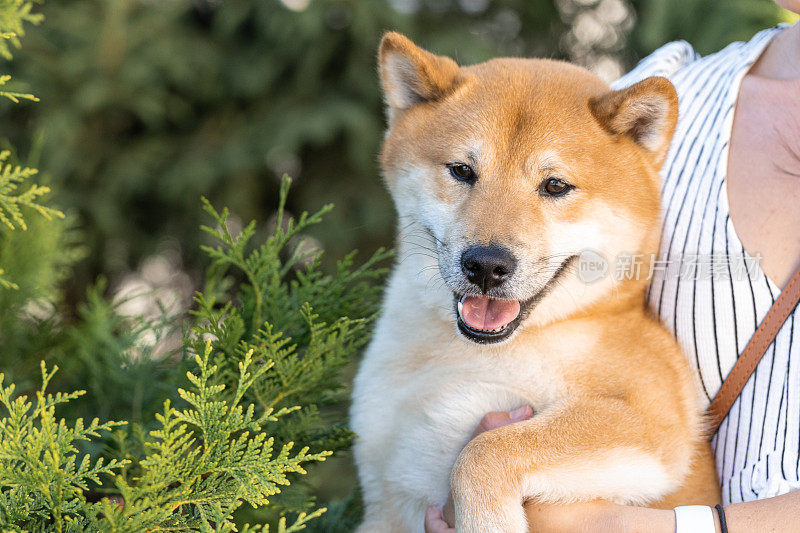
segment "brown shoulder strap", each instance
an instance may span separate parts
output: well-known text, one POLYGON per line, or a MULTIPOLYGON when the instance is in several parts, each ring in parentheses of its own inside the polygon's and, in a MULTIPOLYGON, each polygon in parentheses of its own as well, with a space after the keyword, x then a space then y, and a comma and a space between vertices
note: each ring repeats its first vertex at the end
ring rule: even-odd
POLYGON ((707 416, 710 422, 713 435, 717 430, 768 348, 772 343, 781 328, 800 300, 800 267, 798 267, 772 306, 737 360, 708 409, 707 416))

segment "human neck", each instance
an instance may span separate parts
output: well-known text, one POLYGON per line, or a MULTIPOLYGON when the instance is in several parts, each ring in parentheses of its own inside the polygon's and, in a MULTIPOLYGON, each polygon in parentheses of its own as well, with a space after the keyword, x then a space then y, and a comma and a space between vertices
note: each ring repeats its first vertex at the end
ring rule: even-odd
POLYGON ((761 77, 782 80, 800 80, 800 22, 795 24, 781 32, 775 37, 750 71, 749 74, 761 77))

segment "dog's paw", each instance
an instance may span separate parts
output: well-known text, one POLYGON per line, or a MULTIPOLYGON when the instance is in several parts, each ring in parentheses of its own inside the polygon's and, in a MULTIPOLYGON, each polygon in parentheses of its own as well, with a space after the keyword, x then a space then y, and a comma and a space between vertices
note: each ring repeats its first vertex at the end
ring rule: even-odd
POLYGON ((527 531, 527 524, 522 504, 522 497, 519 481, 503 459, 503 454, 498 452, 490 435, 485 433, 472 440, 460 454, 452 471, 451 486, 456 512, 456 531, 468 533, 523 533, 527 531))
POLYGON ((522 502, 516 501, 498 507, 490 508, 456 504, 456 530, 460 533, 526 533, 528 529, 522 502))

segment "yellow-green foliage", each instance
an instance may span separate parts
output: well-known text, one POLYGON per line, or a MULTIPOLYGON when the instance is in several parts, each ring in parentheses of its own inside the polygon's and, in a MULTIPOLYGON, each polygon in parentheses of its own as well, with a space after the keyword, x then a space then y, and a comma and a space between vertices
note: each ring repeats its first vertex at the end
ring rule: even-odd
POLYGON ((3 386, 4 375, 0 372, 0 403, 6 412, 0 423, 0 523, 5 527, 20 527, 24 529, 43 529, 49 525, 59 532, 69 528, 79 513, 85 513, 86 502, 80 497, 90 482, 100 483, 100 474, 109 474, 123 465, 114 459, 106 463, 102 458, 92 462, 88 455, 79 455, 76 445, 79 441, 92 439, 120 424, 115 422, 100 423, 96 418, 86 426, 81 418, 70 424, 54 415, 56 406, 78 398, 84 391, 51 394, 45 390, 58 367, 48 372, 43 361, 41 365, 42 384, 33 402, 26 396, 14 396, 15 384, 3 386))
MULTIPOLYGON (((7 98, 16 103, 18 103, 20 99, 24 99, 34 101, 38 101, 38 99, 33 95, 29 93, 24 93, 13 91, 8 91, 0 90, 0 95, 7 98)), ((11 76, 7 75, 0 75, 0 87, 6 86, 7 82, 11 80, 11 76)), ((1 43, 3 38, 8 36, 12 34, 0 34, 0 41, 1 43)))
MULTIPOLYGON (((227 208, 218 213, 207 201, 204 208, 216 224, 204 229, 218 244, 204 247, 212 260, 205 290, 197 294, 194 325, 186 341, 198 352, 206 338, 212 339, 217 365, 221 367, 220 378, 233 392, 237 379, 235 365, 249 357, 268 368, 245 394, 245 399, 266 410, 302 406, 283 417, 274 427, 274 435, 279 442, 299 441, 308 444, 312 451, 337 451, 349 447, 352 435, 343 422, 343 413, 323 412, 344 400, 348 390, 339 374, 369 338, 369 327, 376 313, 381 290, 379 282, 386 270, 375 266, 391 255, 380 249, 361 266, 355 265, 353 253, 339 261, 333 274, 325 275, 320 266, 321 252, 304 246, 303 236, 310 226, 320 223, 330 205, 313 214, 303 212, 295 219, 287 216, 284 210, 291 181, 285 176, 281 185, 274 231, 261 243, 254 243, 257 227, 253 221, 236 234, 231 232, 227 208)), ((297 513, 314 507, 303 487, 293 485, 274 502, 273 511, 297 513)))
MULTIPOLYGON (((0 531, 263 531, 270 525, 279 532, 296 532, 323 512, 297 477, 307 474, 304 467, 348 446, 351 436, 335 407, 347 392, 339 373, 368 338, 368 328, 376 311, 380 289, 375 282, 384 273, 374 265, 388 255, 381 251, 359 267, 350 253, 330 276, 321 272, 319 252, 304 245, 302 232, 331 208, 292 219, 283 213, 290 180, 283 180, 276 226, 261 243, 255 222, 238 234, 230 230, 227 209, 219 213, 205 203, 216 227, 205 229, 219 244, 205 249, 212 259, 205 289, 197 295, 195 313, 187 324, 181 315, 161 318, 123 317, 104 296, 105 283, 99 281, 73 313, 65 312, 61 288, 78 250, 74 220, 55 221, 64 214, 39 202, 49 188, 30 183, 37 170, 11 161, 11 152, 0 152, 0 261, 10 279, 0 278, 0 421, 0 531), (156 352, 157 343, 184 328, 183 348, 156 352), (40 359, 58 361, 64 369, 57 377, 42 364, 40 390, 34 385, 40 359), (234 513, 246 503, 255 508, 252 520, 264 525, 249 527, 234 513), (127 418, 129 422, 100 421, 109 418, 127 418), (182 377, 187 361, 195 366, 182 377)), ((39 22, 30 1, 0 0, 0 55, 9 59, 27 23, 39 22)), ((12 91, 0 91, 13 101, 34 96, 12 91)), ((0 87, 10 79, 2 74, 0 87)))
MULTIPOLYGON (((234 513, 245 503, 257 510, 254 519, 265 525, 241 530, 262 530, 270 523, 279 531, 297 531, 322 513, 299 480, 306 463, 322 461, 334 451, 348 446, 351 435, 342 424, 326 419, 317 408, 340 399, 345 389, 338 373, 368 338, 368 326, 375 315, 380 288, 373 282, 385 272, 374 264, 389 255, 381 251, 357 268, 350 254, 331 276, 319 272, 319 251, 303 252, 303 232, 329 209, 291 219, 283 214, 290 179, 283 180, 276 227, 261 243, 255 242, 256 224, 252 222, 237 234, 230 230, 227 209, 218 212, 206 203, 206 208, 217 226, 205 228, 220 244, 206 249, 212 259, 206 288, 197 294, 192 323, 184 335, 185 349, 195 368, 164 400, 148 428, 133 423, 130 430, 117 430, 111 440, 107 431, 125 422, 92 422, 86 427, 80 419, 55 417, 56 405, 68 410, 84 391, 48 394, 45 389, 54 374, 42 368, 42 386, 33 402, 24 395, 15 397, 13 385, 0 390, 0 403, 7 413, 0 413, 0 527, 32 531, 233 531, 237 526, 234 513), (106 461, 89 458, 88 448, 106 461)), ((123 369, 113 367, 123 359, 84 358, 79 344, 100 333, 108 342, 100 345, 114 353, 131 349, 138 336, 110 331, 130 329, 131 325, 107 319, 115 313, 96 292, 90 294, 91 310, 82 316, 87 327, 71 326, 66 345, 87 365, 99 365, 116 383, 116 373, 136 372, 137 360, 127 361, 123 369), (89 315, 99 314, 100 320, 89 320, 89 315)), ((140 352, 139 359, 154 361, 154 355, 140 352)), ((165 327, 151 322, 145 325, 154 330, 165 327)), ((180 358, 172 364, 174 373, 181 367, 180 358)), ((86 370, 72 366, 72 371, 86 375, 86 370)))
POLYGON ((19 38, 25 34, 24 23, 29 23, 38 24, 42 19, 42 15, 31 12, 35 3, 39 3, 38 1, 20 0, 0 0, 0 55, 6 59, 11 59, 12 55, 11 50, 11 46, 18 48, 20 45, 19 38))
POLYGON ((32 184, 26 190, 19 192, 18 187, 38 172, 34 169, 8 163, 9 151, 0 151, 0 223, 12 230, 19 228, 25 230, 27 227, 20 207, 30 207, 48 220, 55 218, 64 218, 64 214, 57 210, 43 205, 38 201, 42 196, 50 192, 50 187, 32 184))
MULTIPOLYGON (((0 226, 5 226, 4 230, 26 229, 26 224, 20 207, 32 208, 49 220, 55 217, 65 217, 60 211, 42 205, 39 201, 41 197, 49 192, 49 188, 35 184, 20 192, 17 187, 37 173, 36 169, 11 164, 8 160, 10 155, 10 151, 0 151, 0 226)), ((8 60, 12 58, 11 47, 20 47, 19 39, 24 33, 24 23, 39 23, 42 16, 31 12, 34 2, 22 0, 0 0, 0 55, 8 60)), ((19 103, 19 99, 38 100, 31 94, 1 90, 11 78, 7 75, 0 74, 0 96, 19 103)), ((0 290, 17 289, 17 284, 3 276, 5 271, 0 264, 0 290)))
MULTIPOLYGON (((196 373, 186 372, 191 386, 178 391, 186 408, 177 409, 167 400, 158 418, 159 426, 145 439, 146 456, 139 461, 136 473, 129 473, 130 459, 91 460, 88 454, 79 453, 78 441, 89 440, 124 423, 93 421, 87 425, 80 419, 71 424, 55 417, 55 407, 81 396, 84 391, 50 394, 45 390, 56 369, 48 373, 42 362, 42 386, 33 402, 25 396, 14 397, 14 384, 0 388, 0 402, 7 413, 0 421, 0 521, 4 528, 35 531, 235 531, 232 513, 245 502, 255 507, 269 504, 269 498, 289 484, 288 473, 305 474, 303 463, 323 460, 330 452, 308 453, 307 446, 293 452, 293 442, 277 446, 265 429, 292 409, 258 411, 253 406, 240 403, 248 389, 271 367, 267 364, 254 365, 251 352, 239 363, 236 389, 226 396, 226 385, 216 382, 217 366, 210 363, 212 350, 209 342, 202 354, 195 354, 196 373), (114 475, 115 498, 91 502, 84 497, 91 484, 99 484, 101 475, 114 475)), ((278 531, 295 531, 325 510, 300 514, 288 528, 284 519, 279 522, 278 531)))
MULTIPOLYGON (((34 2, 25 0, 0 0, 0 55, 7 60, 12 58, 11 48, 20 46, 20 39, 24 34, 24 23, 30 23, 38 24, 42 19, 42 15, 32 13, 34 2)), ((0 90, 0 95, 17 102, 21 99, 36 100, 36 97, 31 94, 0 90)), ((0 88, 10 80, 10 76, 0 74, 0 88)))

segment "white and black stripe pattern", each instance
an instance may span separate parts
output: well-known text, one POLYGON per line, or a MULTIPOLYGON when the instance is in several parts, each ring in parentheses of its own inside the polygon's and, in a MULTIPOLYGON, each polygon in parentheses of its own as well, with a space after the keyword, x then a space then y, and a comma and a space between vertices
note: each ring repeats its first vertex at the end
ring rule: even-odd
MULTIPOLYGON (((679 120, 675 138, 663 169, 662 205, 663 230, 659 260, 666 260, 669 268, 656 270, 648 294, 650 307, 676 336, 690 361, 698 370, 703 391, 709 403, 780 291, 747 254, 738 238, 730 218, 725 180, 731 127, 740 81, 771 39, 783 26, 759 32, 749 43, 735 42, 716 54, 700 58, 686 41, 667 44, 642 61, 634 70, 613 84, 618 89, 652 75, 666 76, 674 83, 679 96, 679 120), (713 276, 682 276, 677 265, 688 258, 698 258, 713 276)), ((800 311, 796 310, 785 323, 712 441, 725 503, 732 503, 770 497, 800 488, 800 342, 800 311)))

